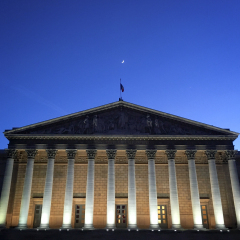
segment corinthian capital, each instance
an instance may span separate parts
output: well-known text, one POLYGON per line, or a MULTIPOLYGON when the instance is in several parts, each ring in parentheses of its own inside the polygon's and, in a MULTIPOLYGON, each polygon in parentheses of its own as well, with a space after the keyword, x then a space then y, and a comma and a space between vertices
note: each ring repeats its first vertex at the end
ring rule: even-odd
POLYGON ((227 160, 231 160, 236 158, 235 157, 237 153, 237 151, 235 150, 229 150, 225 151, 227 159, 227 160))
POLYGON ((97 150, 95 149, 88 149, 86 150, 88 158, 89 159, 94 160, 95 158, 95 154, 96 156, 97 150))
POLYGON ((168 160, 176 158, 175 157, 175 153, 176 155, 177 150, 173 149, 169 149, 165 151, 166 154, 168 158, 168 160))
POLYGON ((69 149, 65 151, 67 152, 67 158, 70 159, 75 159, 75 157, 77 150, 73 149, 71 149, 73 150, 69 149))
POLYGON ((135 157, 137 150, 135 149, 127 149, 126 152, 128 159, 135 159, 135 157))
POLYGON ((29 149, 27 150, 26 150, 28 158, 34 159, 37 153, 37 150, 33 149, 35 150, 29 149))
POLYGON ((17 150, 13 149, 9 149, 5 151, 7 151, 7 155, 9 159, 10 158, 14 159, 15 158, 17 154, 17 150))
POLYGON ((108 159, 115 159, 116 154, 117 150, 115 149, 106 149, 106 152, 108 159))
POLYGON ((207 155, 208 160, 215 160, 215 154, 218 152, 215 150, 207 150, 206 152, 205 150, 205 154, 207 155))
POLYGON ((156 154, 157 150, 153 150, 147 149, 146 152, 147 158, 150 159, 154 159, 156 154))
POLYGON ((185 153, 189 161, 190 160, 195 158, 195 153, 198 151, 194 150, 186 150, 185 153))
POLYGON ((50 159, 54 159, 56 155, 57 151, 58 150, 52 149, 48 149, 46 150, 48 158, 50 159))

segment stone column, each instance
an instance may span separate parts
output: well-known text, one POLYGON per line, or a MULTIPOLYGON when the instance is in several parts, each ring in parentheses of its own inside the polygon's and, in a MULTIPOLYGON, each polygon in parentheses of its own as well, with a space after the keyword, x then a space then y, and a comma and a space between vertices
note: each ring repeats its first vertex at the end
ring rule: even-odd
POLYGON ((227 155, 229 169, 233 196, 234 203, 236 216, 237 220, 237 228, 240 229, 240 189, 238 176, 237 169, 236 165, 235 158, 236 151, 232 150, 228 150, 230 151, 226 151, 226 157, 227 155))
POLYGON ((181 228, 180 217, 179 202, 178 198, 177 181, 176 177, 175 160, 175 156, 176 150, 172 149, 170 150, 166 150, 166 152, 168 159, 169 178, 170 196, 171 213, 172 217, 172 227, 173 229, 177 229, 181 228))
POLYGON ((89 149, 85 151, 87 151, 88 159, 88 166, 87 179, 86 194, 85 213, 85 219, 84 228, 87 229, 93 229, 93 219, 94 201, 94 162, 95 156, 97 151, 94 149, 89 149))
POLYGON ((114 149, 107 149, 106 151, 108 158, 108 174, 107 193, 107 223, 106 228, 115 228, 115 168, 114 164, 116 153, 117 151, 114 149))
POLYGON ((77 150, 66 150, 68 159, 67 178, 66 183, 65 198, 64 203, 63 222, 62 227, 63 229, 67 229, 71 228, 72 209, 73 193, 74 175, 74 167, 75 157, 77 150))
POLYGON ((225 228, 223 215, 222 204, 221 199, 219 186, 218 179, 217 171, 215 161, 215 155, 217 151, 215 150, 209 150, 205 152, 207 156, 208 160, 209 169, 210 179, 211 188, 213 204, 214 213, 216 225, 216 229, 223 229, 225 228))
POLYGON ((18 228, 22 229, 27 228, 27 222, 28 218, 29 206, 31 194, 32 180, 34 163, 34 159, 37 152, 37 150, 26 150, 28 158, 27 162, 25 178, 24 183, 22 198, 21 206, 20 211, 19 221, 18 228))
POLYGON ((155 159, 156 150, 146 150, 146 154, 148 158, 148 174, 149 192, 149 203, 150 221, 150 229, 157 229, 159 228, 158 221, 158 217, 157 198, 156 180, 155 167, 155 162, 154 157, 155 159))
POLYGON ((41 221, 40 228, 49 228, 50 212, 51 208, 52 192, 53 180, 54 166, 54 162, 57 151, 57 150, 50 149, 45 151, 47 151, 48 160, 46 176, 44 193, 43 198, 42 213, 41 217, 41 221))
POLYGON ((135 174, 135 159, 136 151, 138 150, 132 149, 128 149, 130 150, 126 150, 126 152, 128 159, 128 228, 131 229, 136 229, 137 227, 137 221, 136 202, 136 193, 135 174))
POLYGON ((201 210, 199 192, 197 178, 195 162, 195 156, 196 150, 188 150, 184 153, 186 153, 188 160, 189 175, 190 183, 191 198, 192 204, 193 217, 194 227, 196 229, 203 229, 202 221, 202 217, 201 210))
POLYGON ((7 151, 8 156, 6 164, 5 173, 4 175, 2 188, 0 202, 0 228, 1 228, 5 227, 6 221, 7 212, 9 199, 10 191, 12 176, 14 161, 14 159, 18 151, 9 149, 7 151))

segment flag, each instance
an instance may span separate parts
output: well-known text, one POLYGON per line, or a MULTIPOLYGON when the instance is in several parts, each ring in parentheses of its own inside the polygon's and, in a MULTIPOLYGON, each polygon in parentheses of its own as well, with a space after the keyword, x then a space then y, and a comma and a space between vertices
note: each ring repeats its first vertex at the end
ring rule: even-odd
POLYGON ((124 92, 124 88, 122 84, 120 82, 120 89, 123 93, 124 92))

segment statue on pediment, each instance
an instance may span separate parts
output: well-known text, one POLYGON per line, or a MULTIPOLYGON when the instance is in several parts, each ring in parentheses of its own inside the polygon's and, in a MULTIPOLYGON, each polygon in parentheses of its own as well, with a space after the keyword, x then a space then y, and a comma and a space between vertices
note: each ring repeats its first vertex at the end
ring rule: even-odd
POLYGON ((89 126, 90 128, 89 123, 89 116, 86 116, 86 117, 83 122, 83 133, 88 134, 89 134, 89 126))

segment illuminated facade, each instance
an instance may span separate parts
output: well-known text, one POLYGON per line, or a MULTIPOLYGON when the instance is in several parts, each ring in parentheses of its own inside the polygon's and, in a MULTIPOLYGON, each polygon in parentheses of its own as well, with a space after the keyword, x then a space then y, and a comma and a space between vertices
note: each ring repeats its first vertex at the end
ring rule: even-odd
POLYGON ((0 203, 0 226, 24 228, 83 228, 87 229, 102 228, 154 229, 165 228, 182 229, 199 229, 208 228, 213 229, 240 228, 240 192, 236 166, 233 142, 237 137, 238 133, 193 121, 122 101, 119 101, 99 107, 24 127, 3 132, 9 141, 8 153, 0 203))

